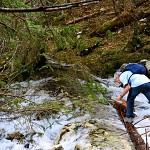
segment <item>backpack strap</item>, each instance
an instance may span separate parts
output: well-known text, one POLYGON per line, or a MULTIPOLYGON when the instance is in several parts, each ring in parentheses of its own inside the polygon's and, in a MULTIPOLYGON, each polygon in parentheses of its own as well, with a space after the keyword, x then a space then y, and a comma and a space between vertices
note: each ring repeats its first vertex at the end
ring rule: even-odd
POLYGON ((133 77, 131 76, 135 74, 131 74, 131 75, 128 80, 128 83, 126 83, 130 85, 130 84, 129 81, 130 83, 130 78, 133 77))
POLYGON ((120 87, 124 87, 124 88, 129 84, 130 86, 130 78, 133 77, 131 76, 135 74, 131 74, 128 80, 127 84, 126 84, 123 86, 121 85, 120 87))

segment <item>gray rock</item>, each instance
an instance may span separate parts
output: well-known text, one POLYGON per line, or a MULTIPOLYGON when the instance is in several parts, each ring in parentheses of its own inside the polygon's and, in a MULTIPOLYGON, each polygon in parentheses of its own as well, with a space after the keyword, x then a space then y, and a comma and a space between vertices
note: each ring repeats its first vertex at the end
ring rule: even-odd
POLYGON ((145 67, 147 68, 148 72, 149 75, 150 73, 150 60, 148 60, 147 62, 146 60, 145 67))

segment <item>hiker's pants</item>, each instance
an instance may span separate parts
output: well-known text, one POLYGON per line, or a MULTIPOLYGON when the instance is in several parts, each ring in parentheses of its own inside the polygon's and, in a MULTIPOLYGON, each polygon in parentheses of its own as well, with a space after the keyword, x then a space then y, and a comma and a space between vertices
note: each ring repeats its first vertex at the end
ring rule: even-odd
POLYGON ((137 87, 131 88, 128 95, 127 100, 126 116, 127 117, 135 117, 133 116, 134 106, 134 101, 137 95, 141 93, 144 94, 147 99, 148 99, 148 100, 150 104, 150 82, 148 83, 146 83, 141 85, 137 87))

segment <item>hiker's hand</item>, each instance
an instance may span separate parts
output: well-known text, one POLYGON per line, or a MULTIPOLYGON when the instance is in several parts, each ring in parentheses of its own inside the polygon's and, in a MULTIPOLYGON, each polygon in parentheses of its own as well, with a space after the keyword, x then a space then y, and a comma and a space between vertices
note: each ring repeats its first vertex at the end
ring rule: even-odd
POLYGON ((121 100, 122 98, 120 95, 116 97, 116 100, 121 100))

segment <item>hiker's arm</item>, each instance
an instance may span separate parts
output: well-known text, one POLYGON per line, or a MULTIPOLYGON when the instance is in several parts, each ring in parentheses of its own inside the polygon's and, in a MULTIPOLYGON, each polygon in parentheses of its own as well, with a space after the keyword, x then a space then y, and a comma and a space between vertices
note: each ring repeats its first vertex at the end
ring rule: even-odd
POLYGON ((130 90, 131 86, 128 84, 124 89, 122 93, 118 96, 117 95, 116 100, 120 100, 126 95, 129 90, 130 90))

